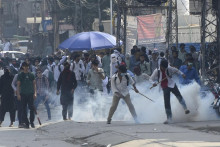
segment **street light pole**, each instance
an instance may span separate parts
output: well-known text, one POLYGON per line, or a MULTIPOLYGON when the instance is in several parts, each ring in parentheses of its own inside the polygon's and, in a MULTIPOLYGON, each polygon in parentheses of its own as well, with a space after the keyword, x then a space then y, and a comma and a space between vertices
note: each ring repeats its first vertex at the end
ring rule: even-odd
POLYGON ((37 1, 35 0, 34 5, 35 10, 34 13, 34 26, 36 23, 36 19, 37 7, 36 5, 37 1))
POLYGON ((16 4, 17 16, 17 35, 19 35, 19 7, 20 3, 18 3, 16 4))

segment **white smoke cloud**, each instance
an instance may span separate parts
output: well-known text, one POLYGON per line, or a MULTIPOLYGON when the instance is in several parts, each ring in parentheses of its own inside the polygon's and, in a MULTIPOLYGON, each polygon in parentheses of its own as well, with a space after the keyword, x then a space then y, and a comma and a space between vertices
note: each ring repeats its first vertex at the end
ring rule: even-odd
MULTIPOLYGON (((213 95, 209 92, 207 92, 205 97, 200 97, 200 86, 195 82, 186 86, 179 86, 180 91, 184 98, 186 102, 188 109, 192 112, 186 116, 183 109, 176 98, 172 93, 171 96, 171 104, 173 116, 173 120, 176 122, 194 121, 209 120, 214 120, 218 119, 214 110, 212 107, 210 107, 214 99, 213 95)), ((151 85, 147 82, 137 86, 139 91, 148 97, 154 100, 156 102, 151 102, 146 98, 138 94, 131 90, 130 93, 132 101, 137 113, 139 119, 141 123, 161 123, 166 120, 165 108, 164 107, 163 92, 157 87, 151 90, 149 88, 151 85)), ((97 91, 96 95, 92 97, 89 93, 84 93, 82 97, 87 98, 88 101, 82 104, 78 103, 81 96, 75 94, 73 118, 74 121, 84 122, 95 121, 106 121, 107 119, 109 110, 111 106, 112 100, 112 95, 103 95, 97 91)), ((118 107, 111 121, 134 121, 125 102, 121 99, 119 103, 118 107)))

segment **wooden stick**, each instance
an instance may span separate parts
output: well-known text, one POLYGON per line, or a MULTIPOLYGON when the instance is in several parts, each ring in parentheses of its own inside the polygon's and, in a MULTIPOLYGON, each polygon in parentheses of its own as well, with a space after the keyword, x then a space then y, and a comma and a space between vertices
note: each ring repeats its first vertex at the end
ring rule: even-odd
POLYGON ((37 118, 39 124, 41 125, 42 124, 38 115, 36 108, 34 106, 34 111, 37 118))
MULTIPOLYGON (((137 93, 143 96, 153 102, 156 102, 154 101, 143 94, 139 92, 137 93)), ((133 88, 131 89, 135 91, 133 88)))

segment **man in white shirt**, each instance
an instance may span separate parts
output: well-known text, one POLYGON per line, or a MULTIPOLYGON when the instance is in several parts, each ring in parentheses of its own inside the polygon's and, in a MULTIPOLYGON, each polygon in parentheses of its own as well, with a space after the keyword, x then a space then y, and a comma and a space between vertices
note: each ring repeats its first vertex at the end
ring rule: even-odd
POLYGON ((185 50, 185 45, 186 44, 182 43, 180 45, 180 50, 178 54, 179 59, 183 60, 182 61, 183 64, 185 61, 187 52, 185 50))
POLYGON ((182 75, 184 79, 185 77, 185 75, 179 70, 173 67, 169 66, 168 65, 168 61, 166 60, 162 60, 160 65, 160 69, 155 69, 153 73, 150 78, 151 83, 152 82, 154 87, 157 86, 156 80, 160 85, 160 86, 163 90, 164 99, 166 115, 167 115, 167 120, 163 123, 166 124, 171 123, 172 121, 172 114, 170 100, 170 94, 171 92, 175 95, 179 102, 182 106, 185 111, 185 114, 191 113, 190 112, 187 108, 185 101, 182 96, 175 82, 172 78, 172 75, 177 74, 182 75))
POLYGON ((71 64, 70 70, 74 72, 75 74, 78 85, 79 87, 80 85, 80 84, 83 79, 82 80, 85 70, 85 68, 83 62, 80 58, 80 55, 78 54, 76 54, 74 58, 74 60, 71 64))
POLYGON ((54 75, 54 79, 57 84, 57 82, 61 72, 64 70, 64 67, 61 63, 60 65, 60 61, 58 57, 55 57, 54 60, 55 60, 55 64, 52 66, 52 70, 54 75))
POLYGON ((11 44, 9 40, 6 40, 5 44, 4 45, 3 51, 9 51, 10 49, 11 44))
POLYGON ((148 74, 144 73, 142 73, 140 67, 136 66, 135 68, 134 66, 134 71, 135 77, 134 78, 136 85, 138 83, 142 83, 147 81, 148 79, 149 81, 150 76, 148 74))
POLYGON ((76 95, 78 95, 80 97, 78 102, 81 103, 86 101, 86 97, 82 95, 84 94, 82 93, 85 93, 85 88, 81 88, 84 86, 85 82, 84 80, 85 68, 83 61, 80 59, 80 55, 78 54, 77 53, 74 57, 74 61, 71 63, 70 70, 74 72, 75 74, 76 79, 77 83, 77 87, 75 91, 76 95))
POLYGON ((113 99, 112 106, 111 106, 107 120, 107 124, 109 124, 111 123, 111 119, 113 115, 117 108, 120 98, 123 98, 127 105, 136 123, 138 123, 137 116, 135 109, 131 101, 128 86, 130 82, 136 93, 140 92, 136 89, 135 82, 127 72, 126 66, 124 65, 120 65, 118 69, 118 72, 113 75, 111 79, 111 84, 113 95, 113 99))
POLYGON ((113 54, 111 54, 110 72, 110 77, 112 77, 113 76, 115 72, 117 72, 118 69, 116 68, 121 64, 122 60, 122 57, 120 56, 120 52, 119 52, 116 50, 115 49, 113 54))

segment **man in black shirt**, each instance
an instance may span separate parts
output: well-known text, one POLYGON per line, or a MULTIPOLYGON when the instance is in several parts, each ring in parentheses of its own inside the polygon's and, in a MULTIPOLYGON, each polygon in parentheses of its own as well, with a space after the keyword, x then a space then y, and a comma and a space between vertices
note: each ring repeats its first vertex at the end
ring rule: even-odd
POLYGON ((71 120, 73 113, 73 101, 74 97, 73 96, 75 88, 76 90, 77 84, 76 77, 74 72, 70 71, 70 65, 67 61, 64 65, 64 69, 61 73, 58 80, 57 85, 57 95, 59 95, 61 88, 61 92, 60 101, 63 108, 62 112, 63 120, 67 120, 67 110, 68 112, 68 119, 71 120))

